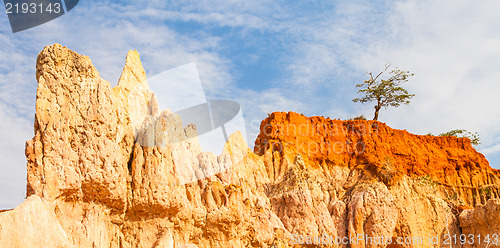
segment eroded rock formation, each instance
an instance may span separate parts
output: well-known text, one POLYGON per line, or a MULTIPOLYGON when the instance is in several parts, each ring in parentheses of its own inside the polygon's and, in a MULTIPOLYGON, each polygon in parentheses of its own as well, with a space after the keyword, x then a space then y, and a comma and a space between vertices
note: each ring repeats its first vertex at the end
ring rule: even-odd
POLYGON ((333 120, 329 118, 317 117, 308 117, 295 113, 275 112, 262 122, 260 132, 254 149, 257 154, 262 155, 270 148, 281 153, 289 159, 300 153, 311 166, 325 170, 333 166, 347 167, 351 169, 363 169, 367 175, 377 178, 389 185, 394 184, 404 175, 411 177, 420 177, 425 176, 457 192, 464 204, 472 206, 479 203, 485 203, 486 198, 481 196, 483 191, 488 190, 490 197, 499 197, 500 170, 492 169, 483 154, 479 153, 473 148, 469 139, 451 136, 441 137, 426 135, 415 135, 403 130, 392 129, 385 124, 377 121, 354 120, 350 121, 333 120))
MULTIPOLYGON (((168 110, 159 111, 154 93, 150 90, 137 52, 131 51, 127 56, 125 66, 117 86, 113 88, 101 78, 88 57, 80 55, 58 44, 44 48, 37 59, 37 76, 38 84, 34 137, 25 144, 28 163, 27 201, 13 210, 0 212, 0 247, 292 247, 311 246, 342 247, 461 247, 461 243, 445 244, 447 235, 482 234, 499 231, 500 201, 491 198, 498 198, 499 172, 489 166, 484 156, 473 149, 467 139, 420 136, 392 129, 379 121, 341 121, 315 117, 307 117, 294 113, 274 113, 262 123, 254 154, 248 147, 240 133, 232 134, 220 155, 202 151, 196 137, 196 127, 183 122, 177 115, 168 110), (403 238, 402 243, 396 244, 398 238, 403 238), (413 238, 409 244, 405 238, 413 238)), ((484 243, 465 247, 486 247, 484 243)))

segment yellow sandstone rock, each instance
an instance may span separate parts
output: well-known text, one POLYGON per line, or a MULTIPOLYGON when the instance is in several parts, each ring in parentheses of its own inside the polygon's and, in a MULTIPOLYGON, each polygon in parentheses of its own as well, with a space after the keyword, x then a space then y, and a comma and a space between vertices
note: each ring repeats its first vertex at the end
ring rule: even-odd
MULTIPOLYGON (((131 51, 127 56, 124 69, 116 87, 103 80, 88 58, 58 44, 45 47, 38 57, 36 77, 38 81, 34 138, 26 142, 27 170, 27 200, 16 209, 0 212, 0 247, 260 247, 303 247, 309 242, 312 247, 461 247, 460 243, 444 244, 447 236, 466 234, 483 235, 500 230, 500 201, 489 199, 499 197, 499 171, 491 168, 482 154, 476 152, 466 139, 419 136, 372 121, 340 121, 317 117, 307 117, 294 113, 274 113, 262 123, 254 153, 249 149, 240 132, 232 133, 220 155, 202 151, 198 142, 195 125, 183 125, 181 118, 169 110, 160 111, 154 93, 150 90, 137 51, 131 51), (403 243, 395 244, 400 237, 403 243), (395 243, 387 244, 389 238, 395 243)), ((481 245, 467 247, 487 247, 481 245)))

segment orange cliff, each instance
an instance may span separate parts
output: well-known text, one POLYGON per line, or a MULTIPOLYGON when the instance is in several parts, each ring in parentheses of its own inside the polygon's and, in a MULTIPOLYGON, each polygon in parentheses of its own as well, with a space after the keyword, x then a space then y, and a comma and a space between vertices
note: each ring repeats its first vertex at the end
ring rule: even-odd
POLYGON ((351 169, 357 168, 377 174, 392 174, 396 177, 403 175, 412 177, 429 176, 446 186, 466 188, 479 190, 483 188, 493 189, 493 194, 498 195, 498 189, 500 185, 500 170, 491 168, 484 155, 478 152, 473 148, 469 139, 451 136, 441 137, 426 135, 416 135, 403 130, 392 129, 384 123, 377 121, 353 120, 347 121, 335 120, 318 116, 309 117, 293 112, 274 112, 261 123, 259 136, 257 137, 254 149, 255 153, 261 155, 272 146, 274 152, 278 151, 290 156, 301 153, 309 165, 318 168, 327 168, 333 166, 347 166, 351 169))

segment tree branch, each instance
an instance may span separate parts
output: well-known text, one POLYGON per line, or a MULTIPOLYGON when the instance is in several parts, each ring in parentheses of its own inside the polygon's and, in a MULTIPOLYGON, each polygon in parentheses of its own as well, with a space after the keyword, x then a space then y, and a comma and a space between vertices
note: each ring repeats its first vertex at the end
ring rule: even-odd
MULTIPOLYGON (((387 63, 384 70, 379 73, 375 78, 374 80, 372 76, 372 81, 376 81, 380 75, 381 76, 384 72, 386 72, 391 65, 390 63, 387 63)), ((371 73, 370 74, 371 76, 371 73)))

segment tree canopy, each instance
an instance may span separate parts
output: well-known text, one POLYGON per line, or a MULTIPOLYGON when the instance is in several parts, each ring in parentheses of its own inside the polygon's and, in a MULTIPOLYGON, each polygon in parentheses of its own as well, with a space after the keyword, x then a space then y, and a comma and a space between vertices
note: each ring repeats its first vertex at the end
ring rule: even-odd
POLYGON ((383 79, 379 80, 379 77, 387 71, 391 65, 387 64, 384 70, 374 77, 372 73, 367 74, 371 77, 362 83, 356 85, 357 88, 360 88, 357 93, 363 94, 363 97, 353 99, 353 102, 359 102, 363 103, 372 102, 376 102, 374 120, 378 120, 379 110, 383 107, 389 107, 387 106, 397 107, 403 104, 409 104, 412 97, 416 95, 410 94, 407 90, 400 86, 403 83, 407 82, 409 77, 415 75, 407 71, 400 70, 396 68, 389 73, 391 76, 385 80, 383 79))

